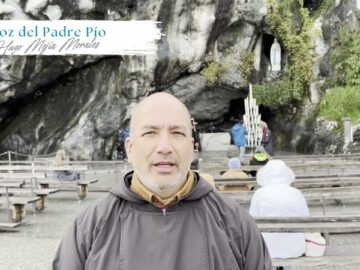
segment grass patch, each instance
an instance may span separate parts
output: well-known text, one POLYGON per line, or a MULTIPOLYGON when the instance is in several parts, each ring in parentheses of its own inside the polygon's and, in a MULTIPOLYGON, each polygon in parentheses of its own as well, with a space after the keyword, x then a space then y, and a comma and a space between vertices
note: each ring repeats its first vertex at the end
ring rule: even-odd
POLYGON ((337 121, 337 122, 341 128, 343 125, 342 117, 350 117, 353 125, 354 124, 360 123, 360 88, 357 86, 350 86, 346 87, 338 87, 330 89, 323 98, 320 104, 319 109, 319 115, 329 120, 337 121))
POLYGON ((332 59, 334 67, 335 73, 335 79, 337 84, 344 85, 360 85, 360 32, 359 30, 354 33, 350 33, 344 28, 340 30, 338 46, 337 46, 332 59))

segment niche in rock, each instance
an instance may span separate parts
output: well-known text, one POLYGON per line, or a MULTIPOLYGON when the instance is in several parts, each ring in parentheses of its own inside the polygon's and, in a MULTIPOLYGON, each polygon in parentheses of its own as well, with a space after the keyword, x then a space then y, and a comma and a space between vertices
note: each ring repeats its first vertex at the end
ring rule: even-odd
POLYGON ((234 119, 239 119, 239 115, 240 116, 245 114, 244 100, 243 98, 239 98, 230 101, 230 106, 229 111, 228 113, 224 115, 224 118, 225 122, 231 122, 233 118, 234 119))
POLYGON ((262 56, 266 58, 262 60, 262 65, 265 66, 270 65, 270 67, 269 71, 273 71, 279 75, 280 75, 279 71, 281 70, 285 63, 284 64, 284 59, 285 53, 280 43, 274 36, 267 34, 264 33, 263 37, 262 46, 262 56), (278 47, 278 49, 274 51, 275 47, 278 47))
POLYGON ((261 105, 259 107, 259 114, 261 115, 261 119, 269 125, 269 127, 271 126, 275 119, 275 115, 273 113, 268 107, 261 105))
POLYGON ((306 8, 311 12, 313 12, 319 9, 323 1, 324 0, 304 0, 304 5, 303 3, 304 8, 306 8))

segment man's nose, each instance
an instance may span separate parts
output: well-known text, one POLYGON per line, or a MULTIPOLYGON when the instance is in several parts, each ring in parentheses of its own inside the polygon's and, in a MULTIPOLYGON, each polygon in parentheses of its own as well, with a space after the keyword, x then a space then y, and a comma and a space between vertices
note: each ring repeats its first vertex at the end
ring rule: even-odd
POLYGON ((172 153, 173 149, 172 148, 171 140, 169 134, 165 133, 163 133, 159 138, 159 140, 157 146, 157 153, 163 154, 166 155, 172 153))

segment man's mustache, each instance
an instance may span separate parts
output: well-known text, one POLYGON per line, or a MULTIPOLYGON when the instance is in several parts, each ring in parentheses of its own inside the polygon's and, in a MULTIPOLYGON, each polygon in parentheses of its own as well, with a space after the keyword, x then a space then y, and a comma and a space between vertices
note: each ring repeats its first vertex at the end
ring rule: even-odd
POLYGON ((177 165, 178 164, 178 160, 174 157, 170 156, 161 156, 157 157, 151 159, 151 164, 155 165, 158 164, 165 163, 169 163, 173 165, 177 165))

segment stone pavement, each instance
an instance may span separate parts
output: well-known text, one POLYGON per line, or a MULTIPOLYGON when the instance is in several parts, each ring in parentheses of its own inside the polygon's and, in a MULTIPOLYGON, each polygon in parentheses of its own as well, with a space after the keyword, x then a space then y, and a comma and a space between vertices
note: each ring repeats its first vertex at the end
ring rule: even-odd
MULTIPOLYGON (((62 191, 50 196, 48 206, 44 212, 34 215, 31 209, 27 211, 27 215, 25 219, 26 224, 23 224, 19 227, 17 232, 0 232, 0 269, 7 270, 45 270, 50 269, 51 262, 60 240, 68 227, 78 214, 82 210, 92 202, 106 194, 103 192, 90 192, 88 197, 85 201, 78 203, 75 192, 62 191)), ((0 211, 0 217, 7 216, 3 206, 0 211)))
MULTIPOLYGON (((0 270, 46 270, 51 269, 51 262, 61 239, 67 229, 78 214, 90 204, 96 200, 105 196, 108 192, 98 192, 90 191, 87 197, 84 201, 78 201, 76 191, 62 191, 50 195, 48 199, 48 204, 45 210, 35 215, 30 204, 27 207, 27 215, 24 220, 25 223, 16 228, 17 232, 0 232, 0 270)), ((90 185, 90 188, 95 187, 104 190, 109 190, 116 182, 115 174, 91 174, 86 177, 99 178, 99 183, 90 185)), ((0 206, 0 222, 6 222, 7 213, 5 207, 0 206)), ((121 167, 118 173, 118 177, 121 177, 125 171, 121 167)), ((101 169, 108 169, 105 165, 101 169)))

